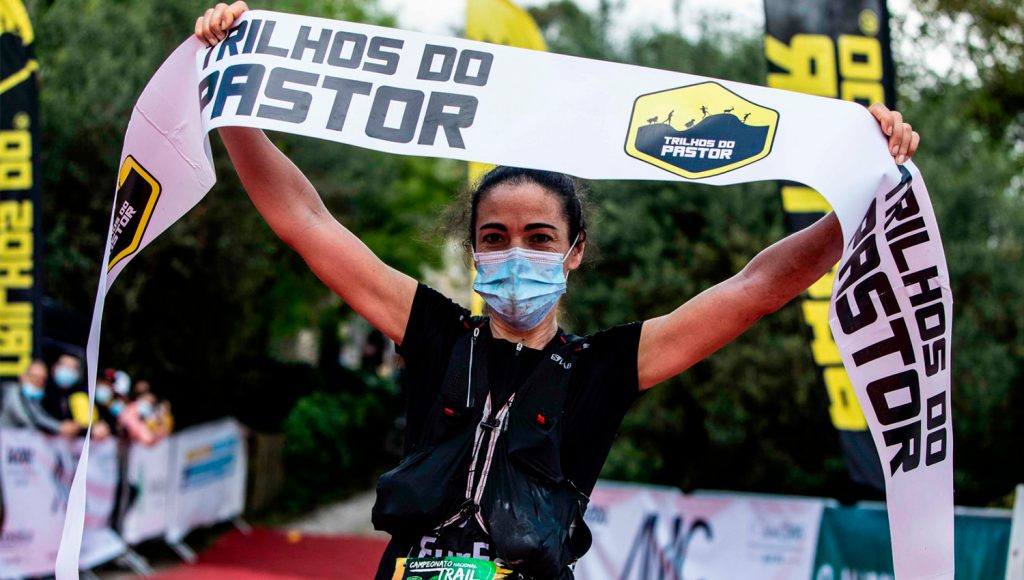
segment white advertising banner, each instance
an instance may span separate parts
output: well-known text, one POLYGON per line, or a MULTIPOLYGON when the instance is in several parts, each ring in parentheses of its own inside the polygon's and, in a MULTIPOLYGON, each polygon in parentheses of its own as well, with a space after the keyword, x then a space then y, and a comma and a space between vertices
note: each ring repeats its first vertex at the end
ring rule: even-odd
POLYGON ((175 435, 173 471, 169 480, 171 492, 171 507, 166 535, 167 541, 173 543, 180 541, 190 530, 230 519, 240 514, 244 510, 247 461, 245 442, 239 425, 235 420, 228 419, 221 421, 187 429, 175 435))
MULTIPOLYGON (((162 65, 137 102, 125 139, 87 352, 88 368, 95 368, 105 292, 135 254, 195 205, 215 182, 206 131, 222 126, 247 126, 288 132, 399 154, 431 156, 552 170, 587 178, 686 181, 722 185, 764 180, 797 181, 822 193, 841 221, 846 249, 835 282, 830 323, 885 468, 896 573, 899 578, 953 578, 953 540, 950 351, 952 297, 938 230, 922 177, 912 162, 897 168, 874 118, 857 104, 697 76, 331 20, 251 10, 216 48, 191 37, 162 65)), ((59 578, 74 578, 84 510, 84 468, 78 466, 60 552, 59 578)))
POLYGON ((600 481, 593 492, 586 519, 594 537, 593 549, 577 563, 576 576, 579 580, 653 580, 695 578, 707 580, 729 580, 737 578, 754 578, 768 580, 806 580, 812 573, 823 501, 813 499, 734 495, 685 495, 674 489, 600 481))
POLYGON ((0 452, 2 456, 2 477, 4 512, 3 527, 0 536, 0 577, 6 578, 50 575, 53 571, 63 522, 67 490, 67 476, 73 466, 70 456, 59 454, 46 438, 33 430, 1 429, 0 434, 0 452))
POLYGON ((134 443, 129 447, 126 472, 127 504, 121 523, 121 534, 125 541, 133 545, 148 539, 162 536, 167 529, 171 498, 172 449, 177 434, 150 446, 134 443))
MULTIPOLYGON (((127 545, 111 526, 119 479, 117 441, 111 437, 99 442, 93 442, 92 459, 88 466, 88 482, 86 492, 86 513, 84 533, 80 558, 80 568, 85 569, 92 568, 114 559, 126 551, 127 545)), ((77 459, 84 440, 78 439, 69 445, 73 448, 72 455, 77 459)), ((56 439, 64 444, 69 444, 66 440, 56 439)), ((65 485, 70 486, 71 481, 67 481, 65 485)))
MULTIPOLYGON (((43 576, 53 573, 72 471, 83 441, 44 436, 33 430, 3 429, 0 433, 0 449, 3 459, 2 485, 5 514, 0 542, 0 577, 43 576)), ((117 486, 117 444, 112 438, 93 444, 93 460, 89 465, 85 526, 80 559, 82 568, 90 568, 114 559, 126 550, 126 543, 110 528, 117 486)))

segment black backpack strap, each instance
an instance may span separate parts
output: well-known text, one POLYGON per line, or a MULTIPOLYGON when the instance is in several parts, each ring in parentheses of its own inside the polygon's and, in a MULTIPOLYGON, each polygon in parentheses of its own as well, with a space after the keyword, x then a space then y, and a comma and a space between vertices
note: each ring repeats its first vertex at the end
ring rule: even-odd
POLYGON ((449 358, 437 401, 429 414, 416 447, 435 444, 448 438, 463 427, 463 423, 470 422, 480 415, 489 384, 485 364, 489 330, 486 318, 463 316, 462 320, 465 330, 456 340, 449 358))
POLYGON ((589 346, 583 338, 562 332, 559 328, 558 333, 545 349, 539 365, 518 391, 516 407, 527 410, 536 421, 543 426, 549 418, 559 417, 562 413, 568 390, 572 369, 580 355, 589 346))

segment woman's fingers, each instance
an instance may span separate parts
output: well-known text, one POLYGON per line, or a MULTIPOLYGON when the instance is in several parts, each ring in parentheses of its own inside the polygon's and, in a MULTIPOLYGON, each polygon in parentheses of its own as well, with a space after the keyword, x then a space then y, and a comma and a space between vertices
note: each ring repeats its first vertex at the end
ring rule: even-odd
POLYGON ((217 44, 218 40, 213 32, 211 23, 214 10, 215 9, 211 8, 204 13, 203 20, 203 32, 202 37, 205 42, 210 46, 217 44))
POLYGON ((912 138, 914 131, 909 123, 903 123, 903 133, 896 159, 896 164, 903 164, 909 156, 909 150, 913 139, 912 138))
POLYGON ((892 123, 892 132, 888 142, 889 150, 893 157, 897 157, 899 153, 900 148, 904 135, 902 114, 897 111, 891 111, 892 123))
POLYGON ((230 5, 222 2, 207 10, 202 16, 197 19, 195 30, 195 34, 209 46, 215 45, 226 37, 231 27, 240 15, 248 10, 247 4, 243 1, 237 1, 230 5))
POLYGON ((869 107, 869 111, 879 123, 883 132, 887 136, 892 136, 892 122, 891 111, 882 103, 874 103, 869 107))
POLYGON ((920 136, 909 123, 904 123, 901 112, 889 110, 883 103, 875 103, 868 109, 879 124, 883 132, 888 138, 888 147, 890 152, 897 164, 903 164, 913 156, 917 149, 920 142, 920 136))
POLYGON ((228 5, 224 3, 218 3, 214 8, 211 17, 211 29, 218 41, 223 39, 225 35, 225 28, 223 23, 228 7, 228 5))

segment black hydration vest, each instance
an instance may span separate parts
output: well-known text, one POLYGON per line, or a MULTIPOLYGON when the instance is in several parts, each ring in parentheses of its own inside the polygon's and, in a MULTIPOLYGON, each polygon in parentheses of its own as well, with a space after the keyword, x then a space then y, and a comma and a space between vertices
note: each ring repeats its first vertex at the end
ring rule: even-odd
POLYGON ((455 342, 439 395, 425 421, 418 441, 397 467, 379 477, 372 519, 375 528, 401 537, 443 532, 446 527, 475 521, 489 537, 493 555, 526 577, 541 579, 572 577, 568 567, 589 549, 592 537, 582 518, 589 499, 564 476, 561 467, 562 415, 573 365, 587 345, 581 338, 559 332, 543 351, 538 365, 501 408, 492 408, 486 366, 490 333, 486 319, 463 320, 467 330, 455 342))

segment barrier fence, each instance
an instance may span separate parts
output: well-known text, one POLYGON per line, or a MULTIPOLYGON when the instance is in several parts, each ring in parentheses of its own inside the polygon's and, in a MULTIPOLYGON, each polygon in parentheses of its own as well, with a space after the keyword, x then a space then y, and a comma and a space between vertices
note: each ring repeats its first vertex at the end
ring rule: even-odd
MULTIPOLYGON (((892 580, 894 576, 888 521, 884 506, 863 505, 841 508, 834 500, 730 493, 683 494, 677 489, 601 481, 592 494, 586 519, 595 539, 591 551, 576 565, 577 580, 681 580, 685 578, 723 579, 740 578, 779 580, 832 580, 855 579, 892 580)), ((957 508, 955 519, 955 555, 957 580, 994 580, 1006 578, 1011 524, 1010 510, 957 508)))
MULTIPOLYGON (((94 567, 124 555, 130 545, 158 537, 176 545, 192 529, 232 519, 242 513, 245 501, 247 450, 241 426, 231 418, 183 430, 149 448, 133 443, 120 450, 114 438, 92 443, 87 485, 86 524, 80 559, 83 570, 94 567), (119 452, 126 453, 125 462, 119 461, 119 452)), ((67 494, 82 442, 46 436, 32 430, 0 429, 0 488, 3 494, 4 517, 0 534, 0 578, 52 575, 66 509, 67 494)))
MULTIPOLYGON (((674 488, 601 481, 593 492, 586 518, 595 539, 591 551, 576 566, 578 580, 663 580, 735 578, 837 580, 848 578, 893 579, 893 567, 886 513, 883 506, 840 507, 834 500, 730 493, 684 494, 674 488)), ((80 559, 83 569, 94 567, 124 555, 132 545, 159 537, 175 547, 193 529, 233 519, 242 513, 245 503, 247 447, 241 426, 232 418, 183 430, 149 448, 135 443, 121 449, 113 438, 94 444, 88 473, 86 530, 80 559)), ((5 513, 0 534, 0 578, 52 575, 66 506, 66 497, 82 442, 44 436, 29 430, 0 429, 1 484, 5 513)), ((955 521, 957 579, 1022 579, 1020 548, 1024 518, 1024 500, 1018 497, 1015 539, 1012 543, 1010 510, 958 509, 955 521)))

